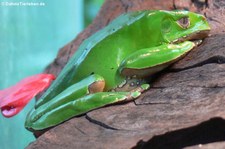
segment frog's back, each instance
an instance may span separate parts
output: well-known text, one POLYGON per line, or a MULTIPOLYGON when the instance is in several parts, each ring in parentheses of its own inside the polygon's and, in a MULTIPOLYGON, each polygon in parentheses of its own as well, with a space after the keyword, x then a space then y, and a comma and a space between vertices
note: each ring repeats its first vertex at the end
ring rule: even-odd
POLYGON ((128 26, 128 25, 132 24, 138 20, 142 18, 148 14, 152 12, 153 11, 140 11, 136 12, 131 12, 124 14, 121 15, 110 23, 109 25, 97 32, 92 35, 83 42, 70 60, 66 66, 71 65, 71 64, 76 65, 79 60, 90 52, 94 50, 93 49, 96 45, 101 44, 101 41, 114 34, 121 30, 124 26, 128 26))

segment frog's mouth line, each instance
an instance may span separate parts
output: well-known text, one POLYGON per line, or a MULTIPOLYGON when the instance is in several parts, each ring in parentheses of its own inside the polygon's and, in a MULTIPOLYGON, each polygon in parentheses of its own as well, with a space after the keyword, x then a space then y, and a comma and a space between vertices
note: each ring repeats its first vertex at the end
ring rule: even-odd
POLYGON ((184 36, 175 40, 171 43, 176 44, 186 41, 189 41, 194 42, 196 46, 200 45, 202 43, 202 39, 206 38, 209 34, 210 30, 201 30, 203 31, 198 31, 186 36, 184 36))

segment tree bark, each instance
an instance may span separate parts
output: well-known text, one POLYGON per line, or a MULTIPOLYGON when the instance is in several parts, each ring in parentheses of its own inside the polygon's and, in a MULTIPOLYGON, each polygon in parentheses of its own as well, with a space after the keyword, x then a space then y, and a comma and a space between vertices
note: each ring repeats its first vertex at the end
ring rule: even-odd
POLYGON ((29 149, 44 148, 82 148, 123 149, 132 148, 136 149, 141 148, 198 148, 200 143, 204 148, 225 148, 225 143, 219 141, 224 141, 225 137, 225 63, 225 32, 224 14, 225 0, 127 0, 106 0, 99 13, 91 25, 86 28, 79 36, 60 50, 57 57, 54 61, 45 71, 51 73, 58 74, 69 59, 77 49, 84 39, 105 26, 116 17, 122 13, 139 10, 153 10, 160 9, 164 10, 183 9, 203 14, 207 17, 211 27, 211 36, 205 39, 203 43, 192 51, 184 58, 162 73, 155 79, 149 90, 145 92, 142 96, 133 102, 105 107, 90 112, 82 116, 74 118, 46 132, 35 141, 28 146, 29 149))

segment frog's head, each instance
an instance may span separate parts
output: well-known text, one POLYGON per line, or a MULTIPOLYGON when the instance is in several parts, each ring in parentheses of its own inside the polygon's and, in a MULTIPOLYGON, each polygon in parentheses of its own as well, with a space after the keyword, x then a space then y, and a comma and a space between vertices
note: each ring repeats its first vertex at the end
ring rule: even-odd
POLYGON ((176 43, 189 40, 192 41, 194 41, 205 38, 208 34, 210 29, 209 25, 205 17, 202 15, 187 11, 183 11, 179 10, 181 11, 173 11, 167 12, 165 11, 166 14, 162 21, 161 26, 161 31, 165 42, 172 43, 176 43))

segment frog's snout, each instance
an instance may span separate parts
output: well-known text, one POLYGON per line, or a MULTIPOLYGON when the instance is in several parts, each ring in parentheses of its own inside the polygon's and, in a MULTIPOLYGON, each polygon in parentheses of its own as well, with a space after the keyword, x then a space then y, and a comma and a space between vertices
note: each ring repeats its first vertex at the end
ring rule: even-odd
POLYGON ((187 40, 197 40, 206 38, 209 34, 210 30, 205 30, 197 32, 196 32, 192 34, 191 34, 188 36, 187 37, 186 41, 187 40))
POLYGON ((199 44, 196 45, 198 45, 201 43, 199 41, 205 38, 209 35, 210 30, 201 30, 203 31, 198 31, 191 34, 187 36, 182 37, 178 39, 171 43, 176 43, 174 44, 179 43, 186 41, 191 41, 199 44))

